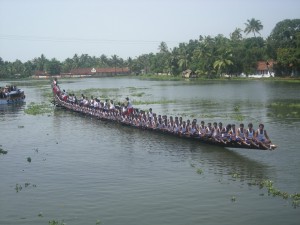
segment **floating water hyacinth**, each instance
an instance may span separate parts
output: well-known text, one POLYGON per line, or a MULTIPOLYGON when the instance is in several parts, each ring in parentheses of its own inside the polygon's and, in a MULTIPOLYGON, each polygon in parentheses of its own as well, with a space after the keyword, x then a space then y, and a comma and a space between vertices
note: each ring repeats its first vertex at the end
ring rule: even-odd
POLYGON ((36 115, 40 114, 49 113, 53 111, 53 107, 49 104, 45 103, 41 103, 37 104, 33 102, 32 101, 24 111, 26 113, 32 115, 36 115))
POLYGON ((1 148, 0 149, 0 154, 4 154, 3 155, 8 153, 9 152, 1 148))

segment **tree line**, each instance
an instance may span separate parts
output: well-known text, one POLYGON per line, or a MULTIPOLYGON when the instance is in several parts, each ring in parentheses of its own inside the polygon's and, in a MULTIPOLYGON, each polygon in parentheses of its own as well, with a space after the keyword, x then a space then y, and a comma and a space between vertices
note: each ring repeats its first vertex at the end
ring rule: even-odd
POLYGON ((0 78, 27 77, 31 76, 37 71, 46 71, 49 75, 54 75, 62 73, 69 73, 72 69, 85 68, 129 67, 132 72, 136 74, 142 73, 151 74, 167 74, 175 76, 181 75, 183 71, 189 69, 199 76, 203 76, 212 78, 217 77, 224 73, 232 75, 238 75, 242 73, 249 74, 255 73, 258 60, 259 61, 275 60, 274 71, 276 76, 300 75, 300 19, 288 19, 278 22, 269 36, 265 39, 259 36, 255 36, 264 28, 260 21, 253 18, 245 22, 245 29, 237 28, 232 32, 228 38, 221 34, 214 37, 200 35, 198 40, 190 40, 186 43, 181 43, 176 47, 169 49, 165 42, 161 42, 158 48, 158 52, 140 55, 134 59, 130 57, 125 60, 116 55, 109 57, 103 54, 100 57, 90 56, 86 54, 79 55, 75 54, 72 58, 68 58, 61 62, 54 58, 49 60, 43 55, 23 63, 19 60, 12 62, 4 61, 0 56, 0 78), (253 37, 243 37, 243 34, 253 34, 253 37))

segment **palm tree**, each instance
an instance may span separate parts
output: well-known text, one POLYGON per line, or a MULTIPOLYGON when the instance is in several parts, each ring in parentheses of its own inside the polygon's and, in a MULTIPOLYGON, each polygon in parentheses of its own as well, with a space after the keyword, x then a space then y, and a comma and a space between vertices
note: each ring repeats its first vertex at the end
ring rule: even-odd
POLYGON ((262 25, 260 20, 257 20, 253 18, 250 20, 248 19, 246 24, 245 22, 246 27, 244 31, 247 35, 248 34, 251 32, 255 35, 253 36, 256 37, 255 33, 261 34, 258 32, 263 29, 263 25, 262 25))
POLYGON ((178 61, 179 69, 180 67, 182 71, 183 71, 187 69, 188 69, 189 59, 190 56, 189 55, 187 51, 187 47, 185 43, 181 43, 179 44, 178 55, 178 61))
POLYGON ((44 71, 45 71, 46 67, 47 60, 45 56, 43 54, 39 57, 34 59, 33 62, 35 65, 37 69, 37 70, 44 71))
POLYGON ((169 52, 168 47, 166 43, 167 42, 161 42, 158 48, 158 49, 160 52, 161 53, 168 53, 169 52))
POLYGON ((114 66, 115 72, 115 76, 116 74, 116 70, 118 63, 119 65, 120 60, 118 56, 116 55, 112 55, 111 58, 112 63, 114 66))
POLYGON ((226 51, 222 54, 220 54, 218 59, 213 63, 213 68, 218 70, 219 74, 223 74, 221 73, 226 71, 224 71, 228 66, 233 65, 233 63, 231 59, 232 55, 230 50, 228 50, 226 51))
POLYGON ((242 30, 243 29, 237 28, 230 34, 231 41, 232 40, 233 40, 237 41, 242 39, 242 32, 241 34, 242 30))

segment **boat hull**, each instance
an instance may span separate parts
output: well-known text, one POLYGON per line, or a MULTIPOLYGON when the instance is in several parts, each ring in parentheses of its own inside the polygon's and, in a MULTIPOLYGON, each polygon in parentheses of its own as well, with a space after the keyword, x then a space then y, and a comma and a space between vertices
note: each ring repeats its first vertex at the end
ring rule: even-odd
POLYGON ((26 98, 23 90, 19 89, 20 90, 9 92, 6 96, 6 97, 1 96, 0 101, 0 105, 13 104, 19 103, 23 103, 25 101, 25 97, 26 98))

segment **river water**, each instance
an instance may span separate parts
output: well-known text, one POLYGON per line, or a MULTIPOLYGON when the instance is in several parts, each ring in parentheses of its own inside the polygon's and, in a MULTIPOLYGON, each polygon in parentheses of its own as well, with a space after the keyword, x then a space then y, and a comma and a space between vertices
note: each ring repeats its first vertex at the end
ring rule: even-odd
MULTIPOLYGON (((152 108, 154 112, 191 119, 228 123, 253 122, 256 129, 260 121, 264 123, 270 137, 278 147, 275 151, 266 151, 239 149, 230 149, 207 145, 174 137, 131 128, 82 116, 78 114, 57 109, 41 115, 28 115, 24 111, 30 103, 49 102, 50 82, 40 81, 24 81, 17 84, 26 92, 26 104, 15 106, 0 106, 0 147, 8 153, 0 155, 0 224, 6 225, 27 224, 48 224, 48 220, 71 225, 88 224, 138 225, 149 224, 179 225, 188 224, 245 224, 300 224, 300 207, 290 198, 269 195, 267 189, 252 184, 256 180, 271 180, 275 189, 292 194, 300 192, 300 127, 299 108, 287 107, 293 103, 300 104, 299 83, 263 81, 204 81, 200 82, 184 81, 150 81, 131 78, 90 78, 88 79, 73 79, 60 81, 60 86, 69 92, 74 91, 82 92, 86 89, 97 91, 93 95, 106 96, 122 101, 128 95, 133 101, 141 103, 137 107, 144 109, 152 108), (282 106, 277 108, 269 106, 273 104, 282 106)), ((0 82, 0 86, 4 86, 8 82, 0 82)))

